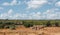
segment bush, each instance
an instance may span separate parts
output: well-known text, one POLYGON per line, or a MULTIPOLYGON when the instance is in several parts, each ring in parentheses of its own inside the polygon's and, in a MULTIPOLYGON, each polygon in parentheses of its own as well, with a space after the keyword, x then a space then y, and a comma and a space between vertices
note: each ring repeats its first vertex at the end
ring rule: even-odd
POLYGON ((0 25, 0 29, 3 29, 4 27, 4 25, 0 25))
POLYGON ((46 25, 47 27, 52 26, 49 20, 46 25))
POLYGON ((15 30, 15 25, 10 25, 9 27, 10 29, 15 30))
POLYGON ((26 27, 32 27, 34 25, 30 23, 24 23, 23 25, 26 27))
POLYGON ((59 23, 56 22, 55 25, 57 27, 59 27, 59 23))
POLYGON ((15 23, 11 22, 0 22, 0 29, 5 29, 3 28, 10 29, 15 29, 16 28, 15 23))
POLYGON ((3 29, 4 27, 4 23, 0 22, 0 29, 3 29))
POLYGON ((13 25, 15 23, 10 22, 6 22, 5 25, 13 25))

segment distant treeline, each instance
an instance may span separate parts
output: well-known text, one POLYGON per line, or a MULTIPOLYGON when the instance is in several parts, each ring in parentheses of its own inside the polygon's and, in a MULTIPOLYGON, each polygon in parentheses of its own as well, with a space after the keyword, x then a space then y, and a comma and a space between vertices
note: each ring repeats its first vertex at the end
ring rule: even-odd
POLYGON ((26 27, 32 27, 34 25, 42 25, 46 27, 52 27, 53 26, 60 27, 60 20, 0 20, 0 29, 9 28, 10 29, 14 29, 18 26, 20 25, 24 25, 26 27))

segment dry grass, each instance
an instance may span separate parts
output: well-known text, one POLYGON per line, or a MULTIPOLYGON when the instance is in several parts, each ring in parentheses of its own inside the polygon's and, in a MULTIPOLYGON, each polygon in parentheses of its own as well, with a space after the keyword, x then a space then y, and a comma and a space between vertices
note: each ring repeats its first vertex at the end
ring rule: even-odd
POLYGON ((0 35, 4 35, 4 33, 1 32, 5 32, 5 34, 6 35, 60 35, 60 27, 46 27, 39 30, 35 30, 30 28, 26 28, 23 26, 19 26, 21 27, 17 27, 16 30, 4 29, 0 29, 0 35))

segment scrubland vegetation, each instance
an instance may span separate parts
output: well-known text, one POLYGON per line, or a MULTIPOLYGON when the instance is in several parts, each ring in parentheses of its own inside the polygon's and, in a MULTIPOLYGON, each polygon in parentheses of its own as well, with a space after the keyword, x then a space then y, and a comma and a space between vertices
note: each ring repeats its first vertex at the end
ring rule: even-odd
POLYGON ((34 25, 42 25, 46 27, 50 27, 54 26, 59 27, 60 25, 60 20, 0 20, 0 29, 8 28, 11 29, 15 29, 17 25, 24 25, 26 27, 32 27, 34 25))
MULTIPOLYGON (((17 35, 22 35, 22 34, 25 35, 26 34, 26 35, 60 35, 60 20, 0 20, 0 32, 5 33, 4 35, 9 34, 10 35, 11 34, 11 35, 13 35, 13 34, 16 35, 17 34, 17 35), (8 33, 7 33, 8 32, 8 33), (12 32, 12 33, 11 32, 12 32), (16 33, 17 32, 17 33, 16 33), (10 34, 9 33, 10 33, 10 34)), ((0 33, 1 34, 1 33, 0 33)))

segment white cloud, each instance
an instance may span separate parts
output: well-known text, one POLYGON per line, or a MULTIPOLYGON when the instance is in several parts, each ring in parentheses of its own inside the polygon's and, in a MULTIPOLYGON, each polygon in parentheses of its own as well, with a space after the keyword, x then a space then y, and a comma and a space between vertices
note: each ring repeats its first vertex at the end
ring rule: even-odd
POLYGON ((50 8, 52 9, 48 9, 45 13, 44 11, 43 14, 51 14, 56 13, 56 11, 60 10, 57 8, 50 8))
POLYGON ((11 14, 13 11, 11 8, 8 12, 8 14, 11 14))
POLYGON ((12 16, 12 15, 8 18, 12 19, 24 19, 22 20, 27 19, 40 19, 41 13, 39 12, 35 12, 37 13, 34 12, 29 14, 22 13, 24 14, 17 13, 12 16))
POLYGON ((32 12, 34 13, 30 13, 28 16, 29 19, 40 19, 41 17, 41 12, 32 12))
POLYGON ((4 9, 2 8, 4 7, 0 7, 0 10, 4 9))
POLYGON ((60 7, 60 1, 59 1, 57 2, 56 2, 55 6, 60 7))
POLYGON ((6 6, 11 4, 7 3, 9 2, 6 2, 2 4, 5 5, 6 5, 6 6))
POLYGON ((15 0, 11 1, 11 3, 5 2, 1 5, 9 6, 8 5, 14 6, 12 5, 20 5, 21 2, 16 0, 15 0))
POLYGON ((4 13, 0 14, 0 18, 7 19, 5 18, 12 19, 24 19, 22 20, 27 19, 34 19, 38 20, 43 19, 60 19, 60 12, 56 12, 56 10, 59 10, 57 8, 53 8, 48 10, 45 12, 40 13, 42 12, 33 12, 28 14, 24 13, 23 14, 19 13, 18 13, 11 15, 13 12, 13 10, 11 9, 6 13, 4 13))
POLYGON ((23 14, 18 13, 14 14, 11 18, 12 19, 26 19, 27 18, 28 20, 27 15, 28 14, 23 14))
POLYGON ((6 19, 8 15, 6 13, 2 13, 1 15, 0 13, 0 19, 6 19))
POLYGON ((56 0, 48 0, 51 1, 47 3, 51 5, 52 5, 58 1, 56 0))
POLYGON ((40 7, 49 1, 45 0, 32 0, 27 2, 28 8, 36 8, 40 7))
POLYGON ((11 17, 11 15, 13 12, 13 10, 11 8, 9 11, 5 13, 1 13, 0 15, 0 19, 8 19, 6 18, 11 17))
POLYGON ((60 12, 56 11, 59 9, 55 8, 51 8, 53 9, 50 9, 45 12, 43 12, 43 16, 46 16, 43 18, 50 19, 58 19, 59 18, 60 20, 60 12))

